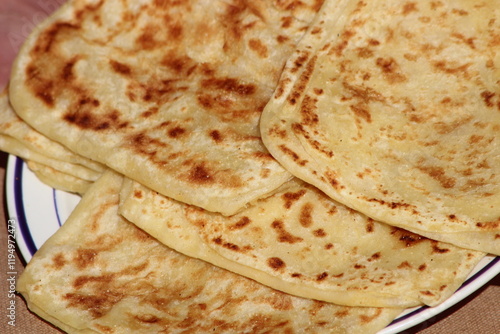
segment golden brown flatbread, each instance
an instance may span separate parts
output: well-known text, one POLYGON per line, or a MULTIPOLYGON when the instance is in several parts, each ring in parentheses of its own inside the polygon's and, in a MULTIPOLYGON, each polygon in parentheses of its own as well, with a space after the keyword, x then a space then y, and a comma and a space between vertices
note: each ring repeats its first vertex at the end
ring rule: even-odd
POLYGON ((120 214, 166 245, 186 255, 201 259, 290 294, 351 306, 392 307, 410 307, 424 304, 435 306, 451 296, 485 254, 429 239, 401 229, 377 222, 332 200, 316 188, 297 179, 293 179, 282 186, 272 196, 259 200, 239 213, 228 217, 169 199, 131 180, 125 180, 121 195, 120 214))
POLYGON ((225 214, 233 214, 250 202, 269 193, 291 177, 269 154, 261 141, 258 126, 259 115, 273 92, 285 61, 321 5, 322 1, 264 1, 218 0, 164 1, 74 0, 64 6, 34 31, 22 48, 14 64, 9 96, 17 114, 37 130, 81 155, 98 161, 172 198, 225 214))
POLYGON ((9 103, 8 96, 8 92, 4 91, 0 96, 0 150, 4 151, 35 163, 45 165, 76 178, 91 182, 99 178, 106 167, 96 162, 78 155, 72 152, 60 144, 49 139, 32 128, 17 116, 9 103))
POLYGON ((460 1, 447 2, 425 1, 412 2, 392 1, 326 1, 321 11, 289 61, 273 97, 264 110, 261 121, 261 132, 266 147, 291 173, 318 187, 332 198, 377 220, 438 240, 469 248, 500 255, 500 144, 498 134, 500 123, 498 79, 500 72, 499 44, 500 26, 497 16, 499 1, 460 1))
POLYGON ((42 247, 34 256, 19 279, 17 287, 26 299, 30 308, 44 318, 70 333, 145 333, 299 333, 375 333, 384 327, 400 313, 402 309, 345 307, 322 302, 294 297, 271 289, 248 279, 195 259, 184 256, 166 247, 118 215, 119 192, 123 178, 109 171, 90 188, 64 225, 42 247))

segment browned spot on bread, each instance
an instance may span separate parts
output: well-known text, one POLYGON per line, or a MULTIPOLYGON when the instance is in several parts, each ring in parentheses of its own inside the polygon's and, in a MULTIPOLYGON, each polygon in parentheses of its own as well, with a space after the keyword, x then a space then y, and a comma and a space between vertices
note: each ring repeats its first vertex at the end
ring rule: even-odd
POLYGON ((283 44, 287 42, 290 38, 287 36, 282 35, 278 35, 276 38, 276 39, 279 44, 283 44))
POLYGON ((251 153, 251 157, 259 160, 266 161, 275 161, 274 157, 270 154, 271 153, 258 151, 256 152, 251 153))
POLYGON ((366 226, 365 228, 366 232, 371 233, 374 231, 375 225, 374 220, 370 218, 368 218, 367 221, 366 226))
POLYGON ((97 323, 92 325, 104 334, 111 334, 115 333, 115 331, 112 327, 106 326, 97 323))
POLYGON ((440 248, 438 242, 434 240, 431 241, 432 245, 432 251, 433 253, 437 253, 442 254, 450 252, 450 249, 448 248, 440 248))
POLYGON ((323 31, 321 27, 315 27, 309 32, 313 35, 321 33, 323 31))
POLYGON ((277 99, 279 98, 283 95, 285 86, 291 82, 291 79, 289 78, 285 78, 281 80, 278 83, 274 97, 277 99))
POLYGON ((290 233, 285 229, 285 225, 282 221, 278 220, 275 220, 271 225, 271 227, 275 230, 278 235, 277 239, 279 242, 292 244, 303 241, 303 238, 295 236, 290 233))
POLYGON ((264 58, 266 58, 268 55, 268 51, 267 47, 261 40, 257 39, 250 39, 248 43, 249 47, 259 55, 259 57, 264 58))
POLYGON ((485 222, 478 222, 474 225, 477 225, 475 226, 483 230, 498 230, 498 229, 500 226, 500 217, 499 219, 495 221, 485 222))
POLYGON ((220 131, 216 130, 212 130, 209 132, 209 136, 216 142, 219 143, 223 141, 223 136, 220 131))
POLYGON ((447 62, 443 60, 444 61, 434 61, 433 65, 435 69, 449 75, 455 75, 468 77, 467 69, 472 65, 469 63, 461 65, 459 65, 452 63, 447 62))
POLYGON ((321 281, 325 280, 328 276, 328 273, 327 272, 323 272, 323 273, 317 275, 316 280, 317 281, 321 281))
POLYGON ((446 176, 445 174, 445 170, 441 167, 433 166, 418 166, 419 170, 425 173, 440 183, 443 188, 448 188, 446 189, 453 188, 455 185, 456 181, 454 178, 446 176))
POLYGON ((274 310, 285 311, 291 310, 293 307, 293 303, 291 297, 291 296, 281 293, 273 293, 266 296, 266 302, 270 304, 274 310))
POLYGON ((399 264, 397 268, 401 269, 405 268, 410 269, 412 268, 412 266, 408 261, 404 261, 400 264, 399 264))
POLYGON ((53 44, 55 43, 58 36, 63 34, 68 33, 73 30, 79 30, 81 26, 65 22, 61 22, 59 21, 54 23, 47 29, 43 31, 37 40, 35 45, 31 52, 32 55, 39 54, 45 54, 50 52, 53 44))
POLYGON ((244 216, 235 223, 229 226, 229 228, 230 230, 241 229, 245 227, 251 223, 251 221, 248 217, 244 216))
POLYGON ((317 56, 314 56, 309 60, 304 69, 295 83, 287 99, 287 100, 291 105, 295 105, 298 101, 304 92, 310 79, 313 72, 316 64, 317 56))
POLYGON ((424 271, 427 267, 427 265, 425 264, 423 264, 419 266, 418 269, 420 271, 424 271))
POLYGON ((78 269, 83 269, 93 264, 98 254, 98 252, 94 249, 78 249, 75 256, 73 257, 72 261, 78 269))
POLYGON ((238 95, 251 95, 255 93, 256 89, 255 85, 251 84, 241 84, 237 79, 233 78, 209 78, 211 79, 206 79, 201 82, 201 86, 210 89, 215 89, 237 94, 238 95))
POLYGON ((114 60, 110 60, 110 64, 112 69, 117 73, 127 76, 131 74, 132 72, 131 67, 123 63, 114 60))
POLYGON ((179 23, 173 23, 175 24, 170 24, 168 27, 168 31, 170 39, 173 40, 177 41, 181 40, 183 33, 183 28, 181 24, 179 23))
POLYGON ((297 57, 293 63, 294 66, 290 69, 290 72, 293 73, 297 72, 306 62, 308 60, 310 53, 307 51, 302 51, 302 54, 298 57, 297 57))
POLYGON ((67 262, 67 261, 63 253, 58 253, 52 258, 53 266, 57 270, 62 268, 67 262))
POLYGON ((74 74, 73 70, 74 66, 75 65, 79 58, 75 56, 64 64, 62 68, 60 77, 63 83, 68 82, 74 79, 74 74))
POLYGON ((137 44, 137 48, 139 49, 146 50, 150 50, 159 46, 160 42, 156 40, 156 34, 161 28, 157 26, 152 24, 148 24, 142 29, 142 33, 136 38, 135 43, 137 44))
POLYGON ((317 113, 316 112, 317 109, 316 104, 318 100, 308 95, 305 95, 300 106, 301 121, 301 125, 306 126, 311 126, 316 125, 319 121, 319 117, 317 113))
POLYGON ((320 88, 314 88, 313 91, 316 95, 322 95, 324 92, 324 90, 320 88))
POLYGON ((496 94, 493 92, 487 91, 483 91, 480 95, 483 100, 485 105, 488 107, 493 107, 494 105, 494 103, 492 101, 496 94))
POLYGON ((283 129, 281 129, 278 125, 274 125, 269 128, 268 133, 270 137, 277 137, 282 139, 286 139, 287 137, 287 131, 283 129))
POLYGON ((463 43, 465 45, 472 49, 476 49, 475 43, 474 42, 476 38, 475 37, 471 37, 469 38, 459 33, 452 33, 451 36, 457 39, 463 43))
POLYGON ((136 198, 141 199, 143 196, 143 192, 140 190, 135 190, 134 193, 133 197, 134 196, 136 198))
POLYGON ((290 16, 286 16, 286 17, 281 18, 281 23, 282 21, 281 27, 284 28, 289 28, 293 22, 294 18, 290 16))
POLYGON ((141 117, 146 118, 153 116, 153 115, 158 113, 159 111, 158 107, 152 107, 147 110, 141 113, 141 117))
POLYGON ((484 139, 484 136, 476 135, 471 135, 469 139, 469 143, 471 144, 475 144, 479 142, 484 139))
POLYGON ((151 158, 155 158, 158 149, 167 147, 167 144, 155 138, 149 136, 143 132, 141 132, 129 136, 128 138, 129 146, 136 152, 140 154, 145 155, 151 158))
MULTIPOLYGON (((256 333, 260 331, 260 329, 264 328, 268 328, 278 333, 290 334, 294 332, 288 325, 290 321, 288 320, 282 320, 282 318, 271 318, 266 314, 257 314, 253 316, 244 324, 241 326, 247 327, 252 329, 251 333, 256 333)), ((229 328, 227 328, 226 332, 230 332, 229 328)))
POLYGON ((212 241, 216 244, 233 251, 240 251, 240 247, 237 245, 233 243, 223 241, 222 237, 220 236, 217 237, 212 239, 212 241))
POLYGON ((35 96, 44 102, 47 106, 52 107, 54 106, 55 85, 52 80, 47 80, 39 75, 40 71, 36 66, 28 65, 26 69, 26 80, 29 84, 34 92, 35 96))
POLYGON ((173 128, 168 130, 168 136, 171 138, 178 138, 182 136, 186 131, 185 129, 179 126, 177 126, 173 128))
POLYGON ((400 68, 394 58, 377 58, 376 65, 381 69, 385 79, 390 83, 399 83, 407 81, 407 77, 400 72, 400 68))
POLYGON ((205 184, 210 183, 214 183, 215 180, 213 175, 211 171, 206 167, 204 163, 200 163, 192 167, 189 172, 189 176, 188 177, 190 182, 197 183, 205 184))
POLYGON ((310 227, 313 223, 312 212, 314 207, 312 203, 306 203, 301 207, 299 219, 300 224, 304 227, 310 227))
POLYGON ((313 231, 313 235, 317 237, 324 237, 328 234, 323 230, 325 229, 318 229, 313 231))
POLYGON ((396 238, 400 241, 407 247, 411 247, 421 242, 428 240, 427 238, 400 228, 395 227, 391 227, 391 235, 396 238))
POLYGON ((306 165, 308 161, 300 159, 299 155, 289 148, 283 144, 281 144, 280 146, 279 144, 279 149, 284 153, 290 157, 294 162, 301 166, 305 166, 306 165))
POLYGON ((370 261, 377 260, 381 258, 381 253, 379 252, 377 252, 373 254, 372 255, 369 260, 370 261))
POLYGON ((366 87, 361 85, 353 85, 347 82, 342 83, 344 89, 349 93, 349 96, 344 97, 345 100, 355 99, 359 100, 358 104, 362 104, 364 105, 370 102, 383 102, 387 99, 379 92, 370 87, 366 87))
MULTIPOLYGON (((334 156, 334 153, 326 146, 322 144, 317 140, 316 140, 314 135, 312 135, 307 131, 305 130, 305 126, 307 126, 306 122, 303 122, 303 124, 299 123, 293 123, 292 122, 291 127, 294 133, 302 137, 307 140, 308 143, 317 151, 325 155, 330 158, 334 156)), ((313 117, 312 121, 314 121, 308 125, 314 125, 315 122, 313 117)))
POLYGON ((368 198, 370 199, 365 199, 369 202, 375 202, 380 204, 386 206, 391 209, 411 209, 413 210, 416 215, 417 213, 415 210, 415 206, 408 203, 396 202, 391 202, 385 201, 381 199, 375 198, 368 198))
POLYGON ((306 193, 306 190, 302 189, 296 192, 287 192, 282 195, 281 196, 281 197, 284 201, 284 206, 287 210, 288 209, 306 193))
POLYGON ((367 47, 359 47, 357 50, 357 55, 361 58, 370 58, 373 56, 374 52, 371 48, 367 47))
POLYGON ((402 14, 406 16, 407 15, 412 12, 414 12, 418 11, 417 6, 415 2, 408 2, 403 5, 403 7, 402 14))
POLYGON ((96 284, 102 286, 106 286, 110 284, 117 276, 117 274, 111 274, 107 273, 109 274, 103 274, 99 276, 94 276, 86 275, 78 276, 73 282, 73 287, 78 290, 82 288, 84 286, 88 284, 96 284))
POLYGON ((371 316, 364 315, 360 315, 359 317, 362 323, 369 323, 373 321, 374 320, 379 317, 382 312, 382 310, 383 309, 379 308, 377 310, 376 308, 375 314, 371 316))
POLYGON ((337 174, 333 171, 329 170, 324 173, 324 175, 330 184, 333 188, 339 190, 343 188, 343 187, 337 179, 337 174))
POLYGON ((340 311, 336 311, 334 314, 335 317, 343 318, 349 315, 350 313, 349 309, 347 308, 345 308, 340 311))
POLYGON ((286 263, 284 261, 277 257, 272 257, 267 260, 267 262, 268 266, 275 270, 280 270, 285 268, 286 267, 286 263))
POLYGON ((333 54, 339 57, 341 56, 343 52, 347 47, 349 43, 349 40, 357 34, 354 31, 350 30, 344 30, 341 35, 342 36, 339 36, 337 44, 336 44, 330 49, 328 53, 331 55, 333 54))
POLYGON ((96 99, 89 96, 83 95, 78 99, 73 104, 63 116, 63 119, 67 122, 85 130, 103 131, 108 129, 112 130, 121 129, 127 127, 129 123, 126 121, 120 121, 120 112, 114 109, 102 114, 98 114, 96 110, 100 106, 100 102, 96 99))
POLYGON ((232 102, 223 98, 219 96, 215 96, 208 94, 207 94, 202 93, 197 96, 198 103, 205 108, 210 109, 223 108, 228 109, 232 106, 232 102))
POLYGON ((363 104, 359 103, 361 104, 351 105, 350 104, 350 109, 354 112, 355 116, 356 116, 364 120, 368 123, 371 123, 372 121, 370 112, 368 108, 365 104, 363 104))
POLYGON ((468 11, 461 9, 453 8, 451 11, 451 13, 461 16, 467 16, 469 14, 468 11))
POLYGON ((435 296, 435 294, 428 290, 424 291, 420 291, 420 294, 428 296, 435 296))
POLYGON ((183 74, 189 77, 190 74, 196 69, 197 65, 190 57, 186 56, 182 56, 176 55, 172 53, 168 53, 167 55, 162 58, 161 65, 165 66, 172 71, 178 75, 183 74))
POLYGON ((108 291, 102 291, 101 295, 88 295, 84 293, 67 293, 64 297, 67 303, 67 308, 75 308, 89 312, 94 319, 99 318, 103 316, 108 313, 111 308, 123 298, 124 298, 124 294, 108 291))

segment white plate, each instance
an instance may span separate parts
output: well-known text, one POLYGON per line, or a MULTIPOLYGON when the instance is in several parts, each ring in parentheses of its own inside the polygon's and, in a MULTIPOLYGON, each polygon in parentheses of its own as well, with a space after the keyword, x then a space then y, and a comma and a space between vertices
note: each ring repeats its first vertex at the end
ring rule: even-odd
MULTIPOLYGON (((14 219, 17 223, 17 242, 20 251, 25 261, 29 262, 33 255, 49 237, 59 229, 79 201, 79 196, 52 189, 39 181, 22 160, 14 156, 9 156, 6 174, 6 190, 7 208, 10 215, 9 219, 14 219)), ((378 334, 395 334, 419 324, 425 325, 426 321, 459 302, 483 286, 500 272, 500 257, 488 256, 479 263, 459 290, 447 300, 438 306, 433 308, 423 307, 408 309, 378 334)))

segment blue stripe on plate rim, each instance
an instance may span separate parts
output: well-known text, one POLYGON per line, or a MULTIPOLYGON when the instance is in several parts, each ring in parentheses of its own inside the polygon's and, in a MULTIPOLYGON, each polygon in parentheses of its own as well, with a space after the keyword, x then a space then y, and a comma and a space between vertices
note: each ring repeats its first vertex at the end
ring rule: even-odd
POLYGON ((24 207, 23 194, 23 171, 24 163, 22 159, 16 157, 14 168, 14 185, 13 183, 14 195, 15 207, 17 219, 17 223, 26 246, 32 257, 37 250, 37 249, 29 228, 24 207))
MULTIPOLYGON (((24 161, 20 158, 16 157, 13 183, 15 206, 18 222, 21 232, 22 237, 30 253, 33 256, 37 250, 37 248, 33 240, 26 217, 23 200, 23 191, 22 187, 23 181, 23 173, 24 161)), ((500 257, 497 256, 476 273, 467 279, 457 291, 464 289, 494 266, 500 261, 500 257)), ((423 306, 393 320, 386 328, 387 329, 413 317, 429 309, 429 306, 423 306)), ((53 188, 53 201, 59 226, 62 226, 57 201, 56 190, 53 188)), ((454 304, 458 302, 470 294, 468 294, 454 303, 454 304)), ((437 314, 432 314, 424 320, 426 320, 437 314)), ((400 329, 403 330, 411 327, 416 324, 400 329)), ((478 287, 470 292, 471 293, 480 288, 478 287)))

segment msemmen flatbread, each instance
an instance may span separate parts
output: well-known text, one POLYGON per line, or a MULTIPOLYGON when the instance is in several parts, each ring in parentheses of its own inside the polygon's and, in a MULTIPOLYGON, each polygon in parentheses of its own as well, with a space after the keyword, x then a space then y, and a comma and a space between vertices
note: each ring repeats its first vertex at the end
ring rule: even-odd
POLYGON ((500 99, 498 80, 500 73, 500 22, 498 18, 499 1, 420 1, 416 2, 388 1, 343 1, 325 1, 321 12, 287 64, 275 94, 264 110, 261 121, 261 132, 266 147, 291 173, 316 186, 334 199, 364 213, 372 218, 419 234, 465 247, 500 255, 500 99))
POLYGON ((19 279, 17 287, 26 299, 30 308, 41 316, 69 333, 145 333, 321 333, 375 333, 386 325, 400 313, 402 309, 376 308, 354 308, 294 297, 271 289, 248 279, 195 259, 184 256, 166 247, 127 221, 117 213, 122 177, 108 171, 88 191, 64 225, 43 246, 34 256, 19 279))
POLYGON ((237 212, 249 202, 267 194, 289 179, 290 175, 269 155, 260 138, 258 122, 262 110, 272 94, 286 60, 321 5, 322 0, 300 1, 247 1, 231 0, 163 1, 75 0, 69 2, 36 29, 23 46, 14 64, 10 87, 10 99, 18 115, 44 135, 68 147, 77 154, 99 161, 165 195, 209 210, 230 214, 237 212))
POLYGON ((72 152, 60 144, 49 139, 32 128, 16 115, 9 103, 7 91, 4 91, 0 96, 0 149, 6 152, 31 161, 37 164, 43 164, 70 176, 90 182, 97 180, 105 169, 105 166, 91 160, 78 155, 72 152))
POLYGON ((297 179, 293 179, 282 186, 271 196, 257 201, 244 210, 230 217, 225 216, 172 200, 130 180, 125 181, 121 196, 120 214, 166 245, 186 255, 201 259, 290 294, 351 306, 392 307, 410 307, 424 304, 435 306, 451 296, 485 254, 429 239, 401 229, 377 222, 332 200, 317 189, 297 179))

